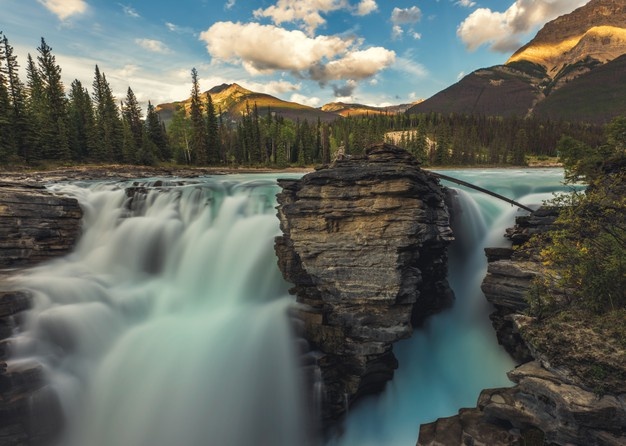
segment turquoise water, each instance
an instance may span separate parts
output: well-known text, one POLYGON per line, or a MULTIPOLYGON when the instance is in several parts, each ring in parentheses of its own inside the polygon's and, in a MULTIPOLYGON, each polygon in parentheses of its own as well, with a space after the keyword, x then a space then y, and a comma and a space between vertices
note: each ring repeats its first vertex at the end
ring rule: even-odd
MULTIPOLYGON (((36 307, 27 314, 25 329, 13 339, 15 361, 34 358, 45 366, 47 379, 60 399, 67 425, 58 446, 161 446, 240 445, 295 446, 315 443, 309 434, 297 347, 288 313, 294 301, 277 268, 272 239, 280 233, 275 213, 276 175, 234 175, 188 180, 144 181, 137 185, 147 187, 147 193, 129 197, 123 190, 129 183, 89 183, 54 185, 52 190, 77 197, 85 212, 82 238, 72 254, 26 272, 18 281, 35 293, 36 307)), ((420 423, 455 414, 460 407, 474 405, 481 388, 509 385, 505 374, 514 364, 497 344, 487 316, 490 311, 478 287, 487 267, 482 248, 504 244, 503 230, 512 224, 518 210, 489 196, 459 189, 463 212, 458 238, 450 252, 450 280, 457 298, 454 308, 434 317, 410 339, 394 346, 401 366, 383 394, 350 408, 344 435, 331 441, 332 445, 414 445, 420 423)), ((538 204, 555 190, 563 190, 561 170, 472 170, 444 172, 528 204, 538 204)))
MULTIPOLYGON (((487 267, 483 247, 506 246, 505 229, 513 225, 515 216, 528 214, 494 197, 443 181, 442 184, 458 189, 462 213, 455 228, 456 239, 449 252, 449 280, 457 298, 453 308, 431 318, 422 329, 416 330, 410 339, 399 342, 394 348, 400 367, 382 395, 370 398, 352 409, 347 419, 343 435, 330 441, 331 445, 353 446, 412 445, 416 443, 420 424, 433 421, 437 418, 455 415, 461 407, 474 407, 481 389, 511 385, 505 374, 516 365, 498 344, 488 316, 491 311, 479 287, 487 267)), ((570 190, 562 184, 563 174, 561 169, 472 169, 441 172, 451 177, 461 179, 532 207, 552 197, 554 192, 564 192, 570 190)))

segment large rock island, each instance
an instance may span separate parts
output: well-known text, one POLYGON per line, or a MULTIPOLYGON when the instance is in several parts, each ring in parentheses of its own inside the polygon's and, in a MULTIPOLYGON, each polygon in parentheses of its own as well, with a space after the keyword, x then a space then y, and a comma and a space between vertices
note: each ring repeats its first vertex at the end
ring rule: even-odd
POLYGON ((286 279, 295 285, 293 290, 300 305, 299 316, 304 322, 304 336, 316 352, 324 386, 322 398, 322 416, 326 422, 338 418, 358 396, 381 390, 398 365, 391 348, 394 342, 410 336, 414 327, 419 325, 425 318, 450 304, 453 297, 446 280, 447 268, 446 247, 453 238, 443 189, 436 178, 421 169, 415 159, 407 152, 394 146, 381 144, 369 148, 364 156, 338 160, 331 165, 306 175, 301 180, 279 180, 283 190, 278 196, 278 214, 283 235, 275 240, 280 268, 286 279))

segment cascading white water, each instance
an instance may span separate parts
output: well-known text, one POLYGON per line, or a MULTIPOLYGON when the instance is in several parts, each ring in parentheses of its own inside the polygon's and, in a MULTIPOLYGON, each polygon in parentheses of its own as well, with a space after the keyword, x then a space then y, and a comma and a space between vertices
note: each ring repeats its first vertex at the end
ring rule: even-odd
MULTIPOLYGON (((461 407, 474 407, 481 389, 511 385, 505 373, 514 367, 514 363, 498 344, 488 316, 490 309, 479 287, 487 268, 484 247, 506 246, 503 236, 506 228, 513 225, 517 208, 484 194, 460 187, 458 193, 462 211, 455 226, 456 241, 452 244, 449 254, 449 280, 457 298, 453 308, 433 317, 408 340, 399 342, 394 348, 400 367, 382 395, 370 398, 351 408, 342 437, 332 439, 329 444, 335 446, 408 446, 416 444, 420 424, 431 422, 437 418, 455 415, 461 407)), ((537 205, 552 197, 553 192, 568 190, 563 184, 563 173, 561 169, 473 170, 445 171, 446 175, 460 179, 516 200, 526 205, 537 205)), ((448 187, 458 187, 442 182, 448 187)))
MULTIPOLYGON (((293 446, 313 443, 307 435, 296 353, 287 312, 292 303, 277 268, 272 239, 280 232, 273 208, 277 189, 274 176, 259 175, 249 178, 227 177, 195 181, 191 184, 147 182, 159 188, 128 198, 120 184, 90 184, 54 186, 58 191, 78 197, 85 212, 84 233, 74 253, 34 269, 18 279, 35 294, 36 307, 27 314, 26 327, 13 341, 17 358, 35 358, 46 366, 49 381, 60 397, 68 425, 58 446, 165 446, 244 445, 293 446)), ((410 339, 394 347, 401 366, 384 393, 350 409, 344 435, 330 443, 347 446, 398 446, 415 444, 420 423, 455 414, 460 407, 473 406, 481 388, 509 385, 505 373, 514 365, 498 345, 487 317, 488 309, 479 288, 487 264, 481 248, 501 244, 504 228, 512 225, 516 209, 487 196, 469 191, 460 192, 464 209, 458 239, 450 253, 450 281, 458 298, 453 309, 434 317, 410 339)), ((529 204, 538 204, 554 190, 563 190, 561 170, 471 170, 446 173, 529 204)))
POLYGON ((287 310, 293 304, 277 267, 272 243, 279 230, 274 208, 278 188, 274 179, 234 180, 225 178, 200 180, 192 184, 151 188, 127 198, 123 185, 115 184, 55 186, 56 191, 78 197, 84 210, 84 234, 72 255, 31 270, 17 281, 35 294, 35 308, 28 313, 24 331, 14 338, 14 357, 35 358, 45 366, 48 379, 60 398, 67 424, 60 446, 112 446, 287 445, 307 444, 297 354, 287 310))

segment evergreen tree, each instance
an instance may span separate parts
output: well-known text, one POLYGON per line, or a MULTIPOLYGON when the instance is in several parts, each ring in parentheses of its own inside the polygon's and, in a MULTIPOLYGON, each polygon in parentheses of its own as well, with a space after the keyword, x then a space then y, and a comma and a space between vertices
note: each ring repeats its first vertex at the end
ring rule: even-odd
POLYGON ((45 125, 45 110, 44 89, 43 82, 32 56, 28 53, 27 60, 27 95, 26 108, 30 131, 26 134, 25 149, 23 152, 18 154, 30 163, 41 160, 43 156, 41 148, 45 137, 43 129, 45 125))
POLYGON ((136 162, 137 151, 142 145, 143 135, 143 123, 141 117, 142 112, 133 90, 128 86, 126 99, 122 107, 122 116, 125 127, 127 127, 130 132, 131 138, 124 138, 124 161, 133 163, 136 162))
POLYGON ((203 110, 198 79, 198 74, 196 68, 191 68, 192 79, 191 102, 190 109, 191 131, 190 147, 192 159, 192 163, 198 165, 207 165, 206 148, 208 144, 208 138, 206 126, 203 116, 203 110))
POLYGON ((100 72, 99 68, 96 64, 93 85, 93 100, 95 111, 95 116, 97 143, 94 149, 93 159, 97 161, 119 162, 123 161, 123 151, 124 133, 123 126, 115 100, 109 85, 104 74, 100 72))
POLYGON ((219 135, 218 121, 211 95, 208 91, 206 94, 206 114, 207 136, 207 159, 210 165, 218 163, 220 150, 219 135))
POLYGON ((43 125, 41 129, 43 137, 40 142, 44 158, 51 159, 68 160, 70 156, 67 131, 67 101, 63 84, 61 78, 61 69, 57 63, 51 48, 42 36, 40 45, 37 49, 39 54, 37 57, 39 73, 43 88, 43 125))
POLYGON ((147 137, 154 145, 157 158, 163 161, 170 161, 172 157, 172 152, 170 148, 165 127, 154 107, 149 100, 147 108, 147 112, 145 124, 145 128, 147 137))
POLYGON ((4 164, 7 163, 14 153, 14 148, 11 139, 12 130, 11 127, 11 115, 8 88, 8 81, 4 74, 5 54, 3 48, 0 46, 0 164, 4 164))
POLYGON ((69 142, 72 158, 78 161, 84 161, 90 158, 96 144, 96 132, 93 106, 88 90, 82 86, 82 83, 77 79, 72 82, 69 95, 68 110, 68 128, 69 142))
POLYGON ((8 113, 8 122, 9 126, 7 135, 9 140, 9 152, 11 156, 25 153, 27 149, 27 142, 28 124, 26 111, 24 86, 19 76, 17 58, 13 51, 13 47, 9 44, 7 37, 0 32, 1 39, 0 42, 0 77, 4 77, 6 83, 8 99, 10 106, 8 113))

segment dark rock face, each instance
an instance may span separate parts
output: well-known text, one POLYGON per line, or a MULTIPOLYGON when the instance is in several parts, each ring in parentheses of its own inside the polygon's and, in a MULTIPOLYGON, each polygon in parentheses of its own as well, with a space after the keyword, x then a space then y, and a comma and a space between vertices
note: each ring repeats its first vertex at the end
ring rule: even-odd
POLYGON ((558 329, 571 331, 560 338, 532 318, 520 314, 527 308, 526 296, 534 278, 544 273, 532 250, 523 245, 532 234, 544 232, 554 223, 558 210, 553 208, 541 208, 526 217, 518 217, 516 226, 506 232, 517 249, 485 249, 489 261, 488 272, 482 284, 483 292, 497 310, 491 317, 499 339, 512 356, 524 364, 508 373, 509 378, 517 385, 509 388, 488 389, 481 392, 476 408, 460 410, 458 415, 421 426, 418 446, 461 445, 468 444, 498 446, 537 444, 604 446, 626 445, 626 386, 622 380, 625 364, 622 347, 610 345, 585 325, 584 321, 571 321, 560 325, 558 329), (614 375, 606 378, 607 391, 599 393, 586 384, 577 368, 562 366, 560 359, 563 355, 588 369, 611 370, 614 375), (537 332, 546 332, 543 339, 537 332))
POLYGON ((496 248, 489 248, 485 250, 488 260, 488 267, 487 274, 482 283, 481 288, 486 298, 494 307, 496 311, 490 315, 493 324, 500 344, 504 346, 508 353, 519 362, 526 362, 532 359, 532 355, 521 338, 513 319, 514 315, 525 311, 528 306, 526 298, 534 279, 542 273, 543 268, 541 264, 533 260, 531 253, 519 248, 534 234, 546 232, 554 222, 558 214, 558 208, 541 207, 530 215, 517 217, 515 227, 508 229, 505 236, 512 241, 513 246, 518 249, 496 248))
MULTIPOLYGON (((24 292, 3 290, 4 286, 0 282, 0 445, 36 445, 49 443, 61 425, 61 411, 57 397, 45 383, 43 366, 35 361, 15 360, 11 358, 11 336, 19 325, 20 313, 31 307, 31 296, 24 292)), ((0 269, 27 266, 65 254, 72 249, 79 236, 82 211, 76 199, 56 196, 48 192, 42 187, 25 183, 13 183, 1 182, 0 187, 0 269)))
POLYGON ((15 267, 28 265, 65 254, 73 247, 80 233, 80 221, 82 217, 82 212, 76 199, 56 196, 39 187, 26 186, 18 184, 0 183, 0 268, 15 267))
POLYGON ((31 307, 31 298, 28 293, 17 291, 0 291, 0 445, 27 446, 49 444, 61 427, 61 411, 57 397, 46 384, 43 367, 36 361, 15 360, 11 358, 11 336, 18 323, 20 313, 31 307))
POLYGON ((379 391, 392 376, 397 363, 392 351, 393 342, 410 336, 413 327, 430 315, 451 303, 452 295, 446 280, 447 266, 446 248, 452 237, 443 191, 437 180, 420 169, 412 157, 402 149, 385 144, 371 147, 363 157, 337 161, 331 166, 306 175, 300 180, 280 180, 283 192, 278 195, 278 212, 283 236, 277 237, 275 246, 283 276, 295 285, 293 289, 301 306, 299 313, 304 323, 304 336, 313 348, 321 353, 319 361, 324 384, 323 419, 337 419, 355 398, 364 394, 379 391))

